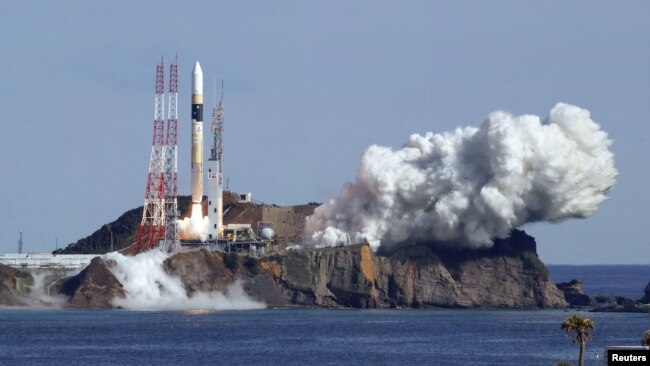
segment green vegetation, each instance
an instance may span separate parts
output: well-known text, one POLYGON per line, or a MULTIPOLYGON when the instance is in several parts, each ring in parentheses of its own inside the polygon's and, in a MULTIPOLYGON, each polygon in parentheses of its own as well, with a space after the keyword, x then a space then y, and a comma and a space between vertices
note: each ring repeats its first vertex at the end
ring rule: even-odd
POLYGON ((572 339, 574 343, 578 343, 580 348, 579 359, 579 365, 584 366, 584 355, 587 342, 592 339, 592 335, 588 332, 596 328, 593 321, 587 318, 582 317, 578 315, 573 315, 564 320, 560 328, 568 335, 575 333, 572 339))
POLYGON ((533 271, 533 272, 541 274, 542 278, 547 279, 549 278, 549 275, 547 267, 544 264, 539 258, 536 252, 526 251, 528 252, 522 252, 520 255, 526 268, 533 271))
MULTIPOLYGON (((127 211, 115 220, 102 226, 90 235, 53 252, 53 254, 103 254, 113 250, 121 250, 135 243, 138 231, 142 218, 143 207, 142 206, 127 211), (111 249, 111 242, 114 244, 111 249)), ((187 213, 191 208, 191 196, 178 196, 178 209, 183 213, 187 213)))

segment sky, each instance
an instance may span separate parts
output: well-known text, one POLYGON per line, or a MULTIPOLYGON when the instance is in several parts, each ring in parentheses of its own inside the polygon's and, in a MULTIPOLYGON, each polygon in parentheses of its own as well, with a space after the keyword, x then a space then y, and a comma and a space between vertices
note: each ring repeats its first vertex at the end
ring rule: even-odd
MULTIPOLYGON (((204 72, 206 104, 214 101, 213 80, 225 80, 225 172, 232 190, 251 193, 256 202, 283 204, 322 202, 338 194, 343 183, 354 180, 362 153, 373 143, 398 149, 415 133, 451 131, 458 126, 479 126, 489 113, 496 110, 545 116, 558 101, 585 107, 612 139, 619 181, 597 213, 591 218, 525 225, 523 229, 536 238, 541 259, 548 264, 650 264, 648 139, 650 131, 650 2, 636 1, 468 1, 190 1, 176 2, 0 1, 0 124, 2 140, 0 144, 0 252, 16 252, 19 232, 23 230, 25 251, 46 252, 79 240, 143 202, 153 125, 155 65, 164 55, 165 65, 179 55, 179 192, 189 194, 190 75, 193 62, 200 61, 204 72)), ((206 121, 212 113, 206 105, 206 121)))

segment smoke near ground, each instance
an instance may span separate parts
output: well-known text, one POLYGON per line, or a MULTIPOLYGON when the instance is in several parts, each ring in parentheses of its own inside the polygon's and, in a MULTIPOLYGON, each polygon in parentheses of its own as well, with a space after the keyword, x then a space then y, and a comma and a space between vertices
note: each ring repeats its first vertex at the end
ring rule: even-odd
POLYGON ((63 295, 59 294, 55 291, 53 292, 52 286, 58 281, 64 278, 76 275, 81 270, 63 269, 28 269, 29 272, 32 277, 33 282, 29 288, 29 292, 20 296, 19 299, 25 306, 33 308, 63 308, 67 303, 67 297, 63 295))
POLYGON ((206 241, 208 236, 209 220, 208 216, 203 216, 201 204, 193 203, 192 205, 191 216, 178 221, 178 226, 180 239, 185 240, 197 240, 202 242, 206 241))
POLYGON ((467 127, 440 134, 412 135, 402 149, 394 151, 390 148, 374 145, 368 148, 362 158, 356 181, 343 186, 339 196, 318 207, 307 220, 305 230, 306 241, 313 246, 330 246, 367 240, 373 249, 388 248, 400 243, 437 240, 473 247, 490 246, 494 238, 506 238, 513 228, 535 221, 558 221, 568 218, 584 218, 593 214, 616 182, 617 173, 607 134, 590 117, 589 111, 575 106, 560 103, 553 108, 545 121, 534 115, 515 116, 501 111, 491 113, 479 128, 467 127))
POLYGON ((34 281, 30 288, 30 292, 24 300, 30 306, 37 306, 60 308, 66 304, 67 298, 63 295, 56 293, 52 293, 51 287, 57 280, 74 275, 80 271, 78 270, 35 270, 29 271, 34 281))
POLYGON ((104 256, 104 260, 111 260, 116 263, 110 270, 123 286, 126 293, 126 298, 113 300, 114 306, 130 309, 159 310, 215 310, 254 309, 265 308, 265 304, 254 301, 245 293, 240 282, 236 282, 224 293, 215 292, 209 293, 196 293, 189 298, 179 278, 167 274, 163 268, 163 263, 169 256, 160 250, 156 249, 133 256, 125 256, 116 252, 109 253, 104 256))

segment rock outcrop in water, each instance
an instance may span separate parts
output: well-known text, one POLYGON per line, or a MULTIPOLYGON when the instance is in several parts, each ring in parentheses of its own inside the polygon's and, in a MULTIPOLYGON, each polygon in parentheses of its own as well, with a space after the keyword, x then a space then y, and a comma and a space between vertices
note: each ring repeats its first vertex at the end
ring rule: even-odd
MULTIPOLYGON (((558 288, 550 282, 546 268, 537 256, 534 239, 521 231, 515 231, 509 239, 497 240, 492 248, 477 250, 456 250, 434 244, 404 247, 381 256, 375 255, 367 244, 363 244, 332 248, 289 250, 268 257, 258 258, 243 255, 202 250, 180 253, 164 261, 164 269, 168 274, 179 277, 189 297, 198 292, 223 291, 237 279, 242 280, 244 289, 253 299, 264 302, 270 307, 289 306, 372 308, 405 307, 450 307, 454 308, 485 307, 525 308, 534 307, 566 307, 567 303, 558 288)), ((124 297, 124 291, 109 269, 110 264, 96 257, 87 269, 64 284, 62 291, 70 296, 70 305, 77 307, 109 307, 114 296, 124 297)))
POLYGON ((598 301, 599 296, 595 297, 596 305, 589 311, 594 312, 608 312, 631 313, 648 313, 650 310, 650 305, 644 304, 631 299, 625 297, 617 296, 612 297, 608 296, 609 299, 605 302, 598 301))
POLYGON ((597 312, 621 312, 642 313, 646 313, 650 312, 650 282, 645 288, 643 297, 637 301, 629 298, 618 296, 610 296, 605 299, 599 299, 603 296, 597 296, 594 298, 598 304, 590 311, 597 312))
POLYGON ((566 282, 556 284, 559 289, 563 291, 564 297, 571 307, 588 307, 592 305, 592 299, 589 295, 582 293, 582 286, 583 282, 577 279, 573 279, 572 281, 566 282))
MULTIPOLYGON (((592 312, 623 312, 646 313, 650 310, 650 305, 646 305, 641 301, 636 301, 632 299, 620 296, 606 295, 602 295, 590 296, 582 292, 582 287, 583 281, 574 279, 569 282, 559 283, 556 286, 563 292, 565 299, 571 307, 584 308, 588 308, 592 312)), ((646 286, 646 291, 649 289, 646 286)))

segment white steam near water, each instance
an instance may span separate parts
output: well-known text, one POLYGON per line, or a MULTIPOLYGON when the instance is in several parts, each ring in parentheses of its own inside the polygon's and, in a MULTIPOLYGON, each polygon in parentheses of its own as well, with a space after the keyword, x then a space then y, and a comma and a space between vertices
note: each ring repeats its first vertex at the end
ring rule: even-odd
POLYGON ((56 293, 53 293, 51 288, 54 283, 63 278, 76 275, 81 270, 65 270, 59 269, 55 270, 49 269, 30 269, 29 272, 33 279, 33 283, 30 287, 28 293, 20 296, 19 300, 23 302, 25 306, 35 308, 63 308, 67 303, 67 296, 56 293))
POLYGON ((112 305, 129 309, 158 310, 212 310, 253 309, 265 308, 265 304, 254 301, 245 293, 240 282, 236 282, 224 293, 215 292, 207 293, 198 292, 189 297, 179 278, 169 275, 163 270, 163 262, 170 256, 157 249, 133 256, 125 256, 116 252, 106 254, 103 258, 116 262, 111 271, 123 286, 127 296, 122 299, 115 299, 112 305))
POLYGON ((33 284, 30 288, 30 292, 27 299, 35 300, 37 302, 27 301, 29 305, 43 305, 43 306, 59 308, 64 306, 67 300, 66 296, 55 293, 52 293, 50 288, 54 281, 56 281, 59 277, 66 277, 76 275, 80 270, 65 270, 58 274, 49 272, 48 270, 32 270, 30 272, 34 280, 33 284))
POLYGON ((490 246, 494 238, 506 238, 513 228, 535 221, 557 221, 569 218, 585 218, 595 212, 615 183, 617 174, 608 136, 590 117, 589 111, 575 106, 560 103, 553 108, 545 121, 534 115, 515 116, 501 111, 491 113, 479 128, 465 127, 441 134, 412 135, 402 149, 394 151, 390 148, 374 145, 368 148, 362 158, 356 181, 343 186, 339 196, 318 207, 313 215, 307 218, 305 233, 306 241, 314 246, 330 246, 367 240, 374 250, 400 243, 436 240, 474 247, 490 246))

